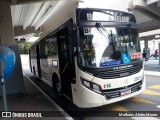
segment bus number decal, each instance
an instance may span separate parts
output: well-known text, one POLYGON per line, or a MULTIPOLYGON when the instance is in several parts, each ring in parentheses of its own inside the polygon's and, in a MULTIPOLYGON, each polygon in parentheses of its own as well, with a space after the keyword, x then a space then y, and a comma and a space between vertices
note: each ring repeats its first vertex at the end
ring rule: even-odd
POLYGON ((84 35, 92 35, 91 30, 91 28, 83 28, 84 32, 84 35))
POLYGON ((104 88, 111 88, 111 83, 106 83, 108 84, 104 84, 104 88))
POLYGON ((129 17, 127 16, 109 16, 109 20, 111 21, 124 22, 129 22, 129 17))

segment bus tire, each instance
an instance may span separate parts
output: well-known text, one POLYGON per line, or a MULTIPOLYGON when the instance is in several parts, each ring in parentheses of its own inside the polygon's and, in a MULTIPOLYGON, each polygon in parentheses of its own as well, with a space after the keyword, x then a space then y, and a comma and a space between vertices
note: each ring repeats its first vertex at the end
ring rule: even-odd
POLYGON ((54 90, 58 96, 62 96, 62 87, 60 82, 57 76, 55 75, 53 75, 53 86, 54 90))

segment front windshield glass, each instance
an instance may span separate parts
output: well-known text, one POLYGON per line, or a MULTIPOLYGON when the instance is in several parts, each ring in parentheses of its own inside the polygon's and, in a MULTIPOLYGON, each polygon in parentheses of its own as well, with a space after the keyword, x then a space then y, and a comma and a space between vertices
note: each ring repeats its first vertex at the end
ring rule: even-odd
POLYGON ((79 27, 79 34, 80 34, 78 50, 78 62, 81 66, 90 67, 102 67, 118 65, 123 64, 129 64, 137 62, 141 60, 142 60, 140 49, 140 44, 138 36, 138 32, 137 28, 133 28, 125 26, 126 27, 104 27, 100 25, 96 25, 95 27, 79 27))

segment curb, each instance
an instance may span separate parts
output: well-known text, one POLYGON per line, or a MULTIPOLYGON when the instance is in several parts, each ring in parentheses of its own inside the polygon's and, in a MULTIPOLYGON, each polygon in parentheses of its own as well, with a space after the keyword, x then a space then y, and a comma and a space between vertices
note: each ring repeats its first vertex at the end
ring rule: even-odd
POLYGON ((64 117, 65 118, 67 119, 65 120, 75 120, 67 113, 57 104, 45 93, 42 89, 31 80, 28 76, 24 75, 38 90, 52 103, 59 111, 64 117))
POLYGON ((155 71, 157 72, 153 71, 144 71, 144 74, 148 76, 155 76, 160 77, 160 72, 155 71))

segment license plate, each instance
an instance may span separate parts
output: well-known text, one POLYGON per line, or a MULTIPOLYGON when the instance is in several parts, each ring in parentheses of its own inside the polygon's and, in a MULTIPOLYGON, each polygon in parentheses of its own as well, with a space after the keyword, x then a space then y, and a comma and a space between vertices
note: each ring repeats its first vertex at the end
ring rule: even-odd
POLYGON ((127 90, 121 92, 121 96, 127 95, 131 93, 131 89, 127 89, 127 90))

